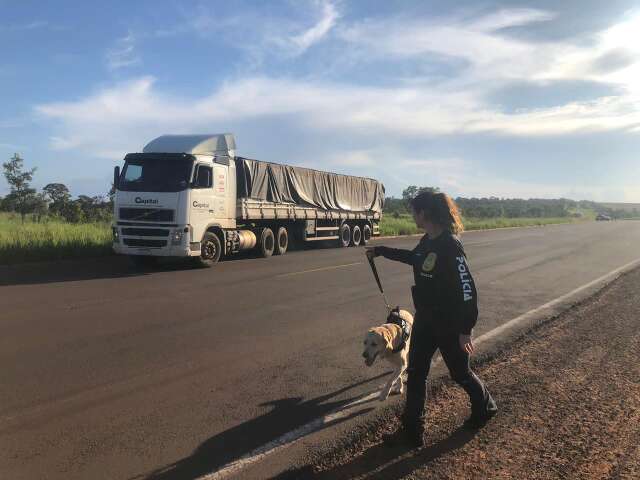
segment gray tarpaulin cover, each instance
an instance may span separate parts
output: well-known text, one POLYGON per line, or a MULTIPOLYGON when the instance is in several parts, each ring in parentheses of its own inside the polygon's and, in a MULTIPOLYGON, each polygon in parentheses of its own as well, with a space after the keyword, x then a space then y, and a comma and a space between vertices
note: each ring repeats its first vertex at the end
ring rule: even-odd
POLYGON ((276 202, 292 203, 330 210, 341 210, 363 212, 382 212, 384 197, 384 188, 382 183, 372 179, 343 175, 237 157, 236 158, 237 194, 239 198, 246 198, 276 202))

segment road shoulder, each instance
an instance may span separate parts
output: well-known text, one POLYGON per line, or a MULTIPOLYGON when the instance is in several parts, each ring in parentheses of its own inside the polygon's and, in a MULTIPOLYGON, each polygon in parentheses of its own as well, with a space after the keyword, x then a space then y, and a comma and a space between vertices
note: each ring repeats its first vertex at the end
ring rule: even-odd
POLYGON ((473 435, 459 428, 469 411, 464 392, 450 381, 432 382, 427 429, 427 446, 419 451, 385 447, 380 441, 381 435, 397 427, 393 415, 387 415, 346 441, 339 441, 312 457, 309 465, 286 473, 281 478, 469 478, 640 478, 640 450, 636 440, 640 432, 640 335, 636 313, 640 310, 640 268, 628 273, 584 303, 531 330, 492 358, 486 358, 474 368, 490 387, 500 406, 500 414, 486 427, 473 435))

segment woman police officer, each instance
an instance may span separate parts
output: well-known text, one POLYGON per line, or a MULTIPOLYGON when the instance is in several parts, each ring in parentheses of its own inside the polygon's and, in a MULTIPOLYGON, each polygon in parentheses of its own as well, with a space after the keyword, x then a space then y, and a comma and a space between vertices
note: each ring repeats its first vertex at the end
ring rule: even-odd
POLYGON ((410 343, 406 404, 401 420, 402 427, 394 439, 416 446, 423 446, 426 382, 432 357, 439 350, 453 380, 468 393, 471 404, 471 416, 464 422, 467 428, 481 428, 497 411, 497 406, 486 387, 470 368, 469 361, 474 349, 471 333, 478 316, 476 289, 461 242, 457 235, 464 229, 454 201, 444 193, 422 192, 410 201, 410 206, 417 226, 427 232, 413 250, 396 249, 382 246, 368 247, 366 252, 369 257, 381 256, 413 266, 415 284, 411 289, 416 312, 410 343))

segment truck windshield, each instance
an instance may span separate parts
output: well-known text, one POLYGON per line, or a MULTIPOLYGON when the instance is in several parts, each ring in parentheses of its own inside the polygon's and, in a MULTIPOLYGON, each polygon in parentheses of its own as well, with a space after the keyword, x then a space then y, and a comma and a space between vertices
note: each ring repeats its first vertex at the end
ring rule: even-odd
POLYGON ((127 155, 124 167, 120 178, 119 189, 125 191, 158 192, 175 192, 187 189, 190 180, 193 163, 193 159, 179 155, 145 156, 139 154, 135 155, 127 155))

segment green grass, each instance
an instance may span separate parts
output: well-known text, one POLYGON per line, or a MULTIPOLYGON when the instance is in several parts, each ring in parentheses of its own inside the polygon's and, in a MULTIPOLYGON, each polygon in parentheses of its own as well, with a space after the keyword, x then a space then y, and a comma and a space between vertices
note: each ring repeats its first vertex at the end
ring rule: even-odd
POLYGON ((109 224, 72 224, 51 220, 40 223, 36 223, 29 219, 22 223, 19 215, 0 213, 0 264, 10 264, 41 260, 48 260, 75 257, 101 256, 111 253, 111 231, 109 224))
POLYGON ((575 223, 582 220, 569 217, 558 217, 556 218, 506 218, 484 219, 464 219, 463 222, 466 230, 477 230, 514 227, 535 226, 569 223, 575 223))
MULTIPOLYGON (((80 257, 104 256, 111 253, 111 234, 110 225, 105 223, 79 224, 71 224, 53 220, 37 223, 29 219, 22 225, 19 215, 0 213, 0 264, 11 264, 32 261, 80 257)), ((571 223, 593 219, 596 213, 583 211, 582 218, 528 218, 464 219, 465 230, 472 230, 566 223, 571 223)), ((380 226, 381 236, 410 235, 420 233, 410 215, 402 215, 398 219, 389 214, 383 216, 380 226)))
POLYGON ((402 215, 396 219, 391 215, 383 215, 380 224, 380 232, 381 236, 387 236, 410 235, 420 233, 415 224, 415 223, 410 215, 402 215))
MULTIPOLYGON (((580 218, 565 217, 553 218, 489 218, 485 219, 473 218, 468 218, 462 219, 466 230, 476 230, 513 227, 532 226, 566 223, 573 223, 586 220, 591 220, 592 216, 590 214, 580 218)), ((398 219, 390 215, 383 216, 380 226, 380 231, 382 236, 387 236, 408 235, 420 233, 410 215, 401 215, 398 219)))

